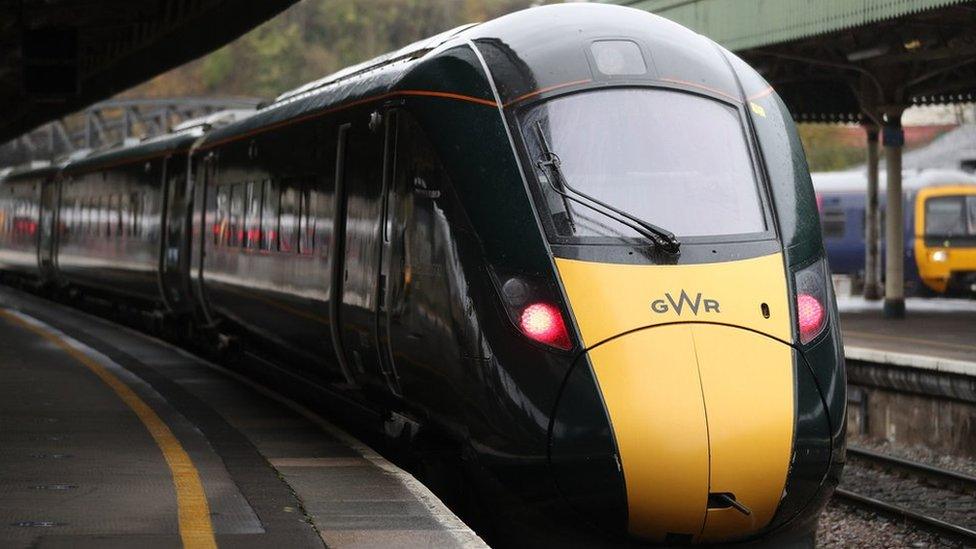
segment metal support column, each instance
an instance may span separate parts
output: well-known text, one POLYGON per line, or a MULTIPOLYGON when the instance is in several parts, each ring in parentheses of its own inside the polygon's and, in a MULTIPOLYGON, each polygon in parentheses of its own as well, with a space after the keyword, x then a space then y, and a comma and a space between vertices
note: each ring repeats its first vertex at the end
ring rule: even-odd
POLYGON ((867 190, 865 214, 865 256, 864 285, 863 296, 869 300, 879 300, 882 296, 880 281, 879 238, 879 206, 878 193, 879 171, 879 128, 874 123, 865 125, 867 136, 867 190))
POLYGON ((901 123, 902 108, 888 111, 884 117, 883 134, 887 177, 885 227, 885 286, 884 317, 894 319, 905 318, 904 288, 904 264, 905 260, 902 179, 902 151, 904 143, 904 133, 901 123))

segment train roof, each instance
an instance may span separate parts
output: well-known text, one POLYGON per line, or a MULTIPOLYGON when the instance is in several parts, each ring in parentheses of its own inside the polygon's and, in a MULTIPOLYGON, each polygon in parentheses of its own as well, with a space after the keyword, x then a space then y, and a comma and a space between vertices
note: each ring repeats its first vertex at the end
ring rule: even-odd
POLYGON ((712 41, 684 27, 645 11, 621 6, 587 3, 563 3, 536 7, 512 13, 488 22, 459 27, 340 71, 281 94, 274 102, 247 119, 209 133, 200 144, 204 148, 251 136, 288 123, 313 117, 332 110, 397 93, 408 95, 447 95, 460 93, 452 85, 451 74, 442 72, 430 80, 444 84, 436 89, 411 89, 409 75, 458 46, 473 43, 492 73, 497 89, 479 88, 467 99, 495 107, 505 107, 544 92, 571 86, 601 86, 612 82, 637 83, 645 82, 687 87, 728 100, 742 102, 741 91, 725 55, 731 55, 712 41), (646 59, 646 74, 609 77, 598 72, 589 52, 589 44, 596 40, 623 40, 639 43, 646 59))
POLYGON ((10 182, 27 181, 40 178, 47 178, 52 176, 60 170, 62 163, 54 163, 47 161, 32 161, 27 163, 9 168, 4 176, 0 180, 5 183, 10 182))
POLYGON ((138 141, 124 143, 120 146, 95 152, 85 157, 70 161, 63 168, 66 173, 77 173, 95 170, 106 166, 124 164, 146 160, 173 153, 186 151, 212 127, 219 127, 250 116, 254 111, 244 109, 234 109, 218 112, 185 121, 174 127, 171 132, 138 141))
MULTIPOLYGON (((904 190, 916 190, 931 186, 953 184, 976 184, 976 174, 950 169, 917 170, 903 170, 903 180, 902 184, 904 190)), ((867 174, 863 171, 845 171, 841 172, 816 172, 811 174, 815 190, 819 193, 858 193, 865 192, 867 188, 867 174)), ((879 191, 886 189, 886 171, 879 171, 879 191)))

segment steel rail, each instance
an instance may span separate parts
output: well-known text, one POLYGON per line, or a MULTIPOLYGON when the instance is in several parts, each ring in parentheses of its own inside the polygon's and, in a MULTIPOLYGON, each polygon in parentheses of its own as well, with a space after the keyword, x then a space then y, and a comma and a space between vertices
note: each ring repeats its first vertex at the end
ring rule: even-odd
POLYGON ((944 485, 957 487, 967 493, 976 493, 976 477, 959 472, 938 467, 858 447, 848 447, 847 451, 849 455, 857 459, 906 471, 913 475, 937 482, 944 485))
POLYGON ((976 544, 976 531, 913 511, 909 509, 846 490, 839 488, 835 490, 834 495, 855 505, 866 509, 906 520, 921 528, 941 536, 960 540, 966 543, 976 544))

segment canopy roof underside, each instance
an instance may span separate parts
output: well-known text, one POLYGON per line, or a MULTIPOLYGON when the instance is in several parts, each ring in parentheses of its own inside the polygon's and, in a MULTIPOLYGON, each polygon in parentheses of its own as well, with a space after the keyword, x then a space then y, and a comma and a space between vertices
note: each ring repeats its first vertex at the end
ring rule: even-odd
POLYGON ((873 117, 914 104, 948 104, 976 102, 976 0, 600 0, 651 11, 702 33, 738 54, 755 67, 780 92, 796 119, 810 121, 856 121, 862 119, 866 110, 873 117))

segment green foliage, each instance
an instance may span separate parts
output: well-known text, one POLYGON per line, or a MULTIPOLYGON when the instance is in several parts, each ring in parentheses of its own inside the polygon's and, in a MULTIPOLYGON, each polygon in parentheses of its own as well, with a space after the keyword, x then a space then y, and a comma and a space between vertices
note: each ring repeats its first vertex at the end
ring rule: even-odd
POLYGON ((243 95, 270 98, 286 90, 349 66, 465 23, 483 21, 542 2, 533 0, 302 0, 281 14, 228 45, 198 60, 164 74, 130 91, 125 95, 146 97, 170 95, 243 95))
POLYGON ((846 169, 861 163, 865 160, 865 151, 862 137, 859 144, 852 142, 851 133, 848 128, 839 125, 817 124, 800 124, 798 128, 811 171, 833 171, 846 169))

